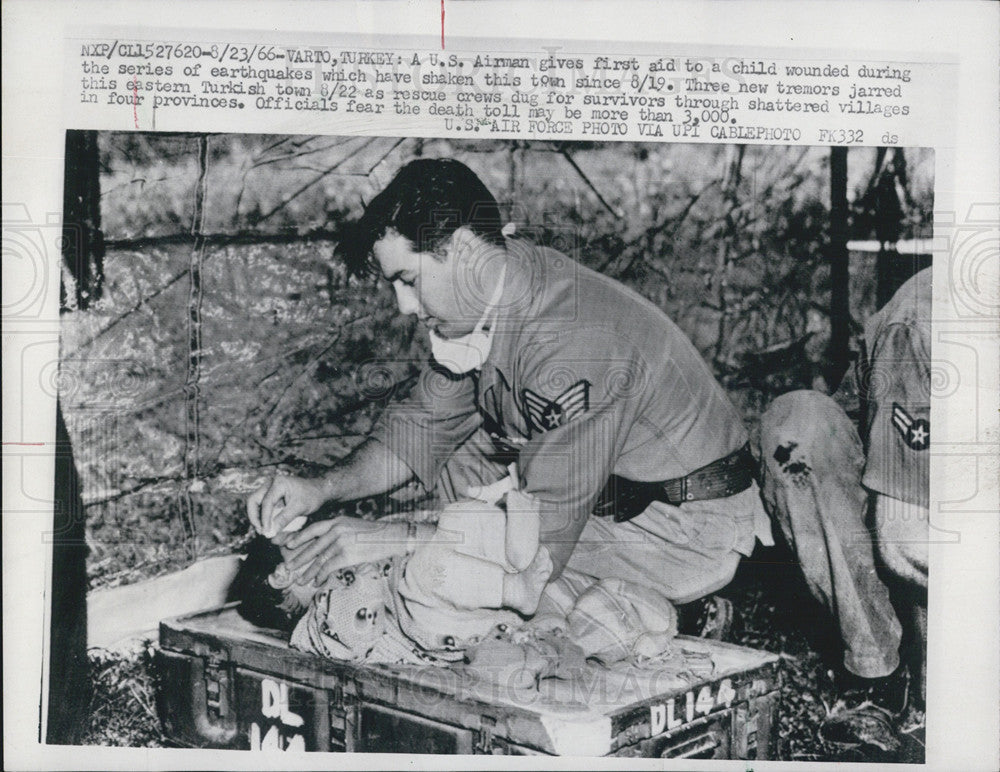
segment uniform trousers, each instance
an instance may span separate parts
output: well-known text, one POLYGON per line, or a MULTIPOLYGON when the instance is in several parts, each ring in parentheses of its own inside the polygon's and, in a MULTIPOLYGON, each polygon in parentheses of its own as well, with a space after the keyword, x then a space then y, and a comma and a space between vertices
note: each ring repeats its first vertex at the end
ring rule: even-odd
MULTIPOLYGON (((538 612, 566 613, 577 597, 602 579, 620 578, 653 588, 678 605, 715 592, 730 583, 742 556, 751 555, 757 537, 768 544, 770 533, 761 533, 759 512, 762 505, 779 527, 797 557, 811 594, 826 607, 840 630, 846 668, 857 675, 871 678, 887 675, 898 666, 901 627, 886 587, 876 571, 872 532, 867 522, 868 493, 861 483, 865 455, 856 428, 836 402, 818 392, 798 391, 776 398, 761 418, 761 484, 729 498, 684 503, 678 507, 656 501, 631 521, 617 523, 609 518, 590 515, 563 573, 545 589, 538 612)), ((506 463, 497 460, 488 434, 480 429, 447 460, 434 491, 445 502, 459 500, 470 485, 488 485, 507 475, 506 463)))
MULTIPOLYGON (((550 610, 566 614, 575 598, 602 579, 618 578, 653 588, 675 603, 686 603, 722 588, 732 580, 741 556, 752 553, 761 498, 755 484, 751 489, 727 498, 685 503, 678 507, 655 501, 643 512, 628 522, 617 523, 607 517, 589 516, 566 566, 559 577, 547 590, 542 602, 554 601, 558 607, 550 610)), ((492 443, 486 431, 478 431, 444 463, 435 492, 444 503, 460 499, 469 486, 489 485, 507 475, 506 463, 497 461, 492 443)))
POLYGON ((776 398, 761 417, 761 468, 763 501, 798 558, 811 594, 827 608, 838 626, 844 649, 844 667, 858 676, 873 678, 888 675, 898 666, 901 627, 887 587, 876 571, 873 525, 869 521, 869 493, 861 484, 865 461, 863 447, 854 424, 834 400, 816 391, 795 391, 776 398))

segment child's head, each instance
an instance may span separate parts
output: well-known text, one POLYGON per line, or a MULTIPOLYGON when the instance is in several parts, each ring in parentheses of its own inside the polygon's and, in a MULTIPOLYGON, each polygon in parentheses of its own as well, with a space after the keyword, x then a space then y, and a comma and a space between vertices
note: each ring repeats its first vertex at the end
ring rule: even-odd
POLYGON ((270 577, 284 565, 284 559, 280 549, 262 536, 257 536, 248 544, 247 553, 241 564, 228 595, 228 601, 241 601, 237 611, 244 619, 258 626, 290 632, 306 609, 315 587, 290 584, 283 587, 275 585, 280 583, 271 581, 270 577))

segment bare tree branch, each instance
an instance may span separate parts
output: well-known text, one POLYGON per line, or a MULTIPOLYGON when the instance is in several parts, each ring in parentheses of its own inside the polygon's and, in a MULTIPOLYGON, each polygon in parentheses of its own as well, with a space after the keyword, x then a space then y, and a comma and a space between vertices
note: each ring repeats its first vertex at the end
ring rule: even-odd
POLYGON ((318 175, 312 180, 303 185, 287 198, 266 213, 255 219, 254 224, 258 224, 268 219, 286 207, 294 200, 326 177, 332 174, 343 164, 359 152, 372 144, 380 138, 371 136, 357 151, 341 159, 324 172, 318 175))
POLYGON ((577 164, 570 154, 566 147, 562 147, 559 152, 567 161, 594 194, 605 209, 617 219, 623 219, 623 214, 611 206, 589 178, 577 164))
MULTIPOLYGON (((689 196, 688 200, 681 212, 676 215, 668 215, 662 220, 647 228, 641 233, 630 241, 624 244, 620 250, 596 269, 602 273, 609 268, 613 262, 631 249, 645 242, 651 241, 653 237, 665 230, 669 231, 668 236, 676 233, 687 218, 697 203, 706 192, 719 182, 714 179, 696 193, 689 196)), ((629 271, 641 252, 637 248, 629 261, 623 268, 612 272, 617 277, 629 271)))

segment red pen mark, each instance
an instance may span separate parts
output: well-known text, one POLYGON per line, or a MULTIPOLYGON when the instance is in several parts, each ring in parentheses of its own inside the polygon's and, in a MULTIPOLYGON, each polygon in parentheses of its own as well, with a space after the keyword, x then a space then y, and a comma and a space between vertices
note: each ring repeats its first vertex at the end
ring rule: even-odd
POLYGON ((133 102, 134 122, 135 128, 139 130, 139 124, 137 111, 138 95, 137 80, 134 75, 133 82, 133 88, 134 98, 133 102))
POLYGON ((441 10, 441 47, 443 51, 445 48, 445 0, 441 0, 440 4, 441 10))
POLYGON ((2 445, 25 446, 43 446, 46 444, 43 442, 3 442, 2 445))

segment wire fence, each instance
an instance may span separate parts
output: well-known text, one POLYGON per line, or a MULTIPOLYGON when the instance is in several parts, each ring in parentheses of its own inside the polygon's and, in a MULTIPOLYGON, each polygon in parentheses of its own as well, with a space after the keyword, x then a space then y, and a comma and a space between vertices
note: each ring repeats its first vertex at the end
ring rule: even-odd
MULTIPOLYGON (((826 250, 830 212, 828 150, 819 148, 448 141, 392 138, 156 135, 101 133, 97 140, 103 254, 100 297, 83 309, 66 293, 61 362, 54 378, 67 418, 87 509, 92 581, 162 570, 235 543, 246 530, 242 496, 276 467, 311 473, 333 463, 360 439, 389 400, 406 393, 429 352, 411 320, 399 316, 385 286, 348 279, 336 253, 337 232, 411 157, 448 155, 467 162, 498 196, 521 236, 552 247, 624 282, 664 308, 696 343, 751 422, 771 395, 820 382, 830 338, 830 274, 826 250)), ((933 158, 928 152, 910 157, 898 237, 912 235, 930 223, 933 158)), ((860 223, 888 163, 872 151, 851 156, 852 212, 860 223)), ((875 305, 874 257, 854 255, 847 289, 854 331, 875 305)))

